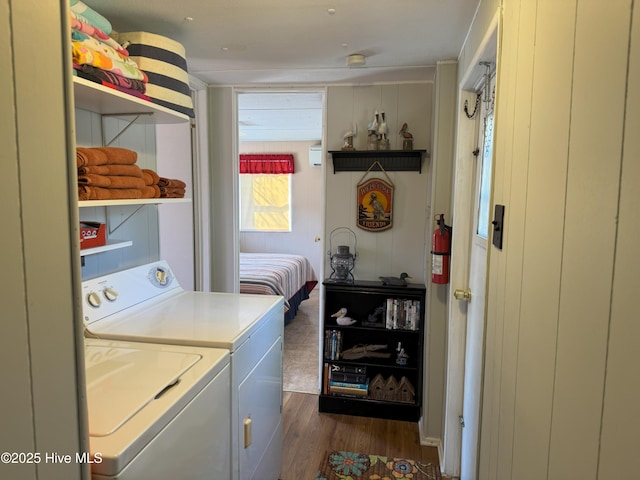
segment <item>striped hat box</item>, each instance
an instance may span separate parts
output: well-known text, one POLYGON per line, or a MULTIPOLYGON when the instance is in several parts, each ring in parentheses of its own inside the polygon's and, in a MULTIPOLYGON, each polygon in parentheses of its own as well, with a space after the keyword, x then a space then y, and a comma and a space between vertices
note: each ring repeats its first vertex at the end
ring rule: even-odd
POLYGON ((194 118, 193 105, 190 92, 185 50, 182 44, 178 42, 163 36, 146 32, 126 32, 117 34, 117 40, 128 50, 130 58, 137 63, 139 68, 147 74, 149 80, 146 89, 146 95, 151 98, 152 102, 174 110, 194 118))

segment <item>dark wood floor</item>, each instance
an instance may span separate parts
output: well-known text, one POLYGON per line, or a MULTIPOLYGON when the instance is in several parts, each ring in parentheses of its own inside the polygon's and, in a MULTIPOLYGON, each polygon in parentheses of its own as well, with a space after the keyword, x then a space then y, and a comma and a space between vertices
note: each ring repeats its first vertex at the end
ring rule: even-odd
POLYGON ((283 444, 283 462, 281 480, 313 480, 320 464, 327 450, 339 450, 396 457, 400 457, 429 462, 438 463, 437 448, 419 445, 418 423, 321 413, 318 412, 318 395, 284 392, 283 419, 284 440, 283 444))

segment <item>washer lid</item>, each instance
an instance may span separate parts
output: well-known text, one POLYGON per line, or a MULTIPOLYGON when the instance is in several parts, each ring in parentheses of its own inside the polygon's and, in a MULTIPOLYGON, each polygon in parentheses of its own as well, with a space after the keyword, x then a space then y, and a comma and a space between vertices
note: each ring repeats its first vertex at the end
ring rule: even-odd
POLYGON ((197 354, 107 346, 85 345, 85 360, 89 425, 89 435, 98 437, 112 434, 163 391, 177 382, 182 375, 202 358, 197 354))
POLYGON ((221 348, 228 349, 233 353, 262 325, 261 321, 267 316, 284 316, 283 297, 268 295, 222 293, 215 292, 183 291, 178 294, 160 299, 156 298, 102 319, 91 324, 87 331, 98 337, 121 340, 221 348))

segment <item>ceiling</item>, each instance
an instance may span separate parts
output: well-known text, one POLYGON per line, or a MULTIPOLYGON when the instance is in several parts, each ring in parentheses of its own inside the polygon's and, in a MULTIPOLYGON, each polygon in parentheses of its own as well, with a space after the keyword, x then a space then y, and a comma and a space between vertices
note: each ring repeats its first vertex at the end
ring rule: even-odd
MULTIPOLYGON (((334 0, 155 0, 148 2, 125 0, 83 0, 86 4, 107 18, 117 32, 144 31, 166 36, 181 43, 185 47, 189 74, 209 85, 217 85, 286 87, 312 85, 394 83, 434 80, 436 62, 458 57, 480 0, 334 0), (359 67, 347 67, 347 55, 364 54, 366 65, 359 67)), ((302 105, 307 105, 318 95, 293 97, 286 105, 291 108, 279 108, 277 112, 264 107, 266 99, 262 96, 246 96, 239 114, 240 132, 244 121, 245 140, 259 140, 271 129, 273 141, 275 132, 297 132, 300 139, 311 134, 304 133, 302 105), (299 105, 293 104, 296 99, 303 101, 299 105)), ((317 111, 316 104, 306 113, 316 138, 322 115, 317 111)))
POLYGON ((145 31, 169 37, 183 44, 186 50, 189 73, 208 84, 222 85, 371 83, 432 80, 436 61, 457 59, 480 0, 241 0, 155 0, 146 2, 127 0, 83 0, 87 4, 109 20, 116 31, 145 31), (346 66, 346 56, 360 53, 366 56, 365 67, 351 68, 346 66))

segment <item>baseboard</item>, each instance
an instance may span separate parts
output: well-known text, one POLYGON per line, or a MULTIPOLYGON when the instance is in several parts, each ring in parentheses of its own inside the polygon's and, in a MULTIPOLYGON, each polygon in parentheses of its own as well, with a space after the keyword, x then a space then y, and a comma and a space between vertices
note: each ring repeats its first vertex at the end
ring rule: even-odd
POLYGON ((438 457, 439 465, 442 466, 443 452, 443 447, 441 438, 427 436, 425 433, 425 427, 423 421, 423 417, 421 417, 418 423, 420 442, 421 445, 426 446, 436 447, 438 452, 438 457))

